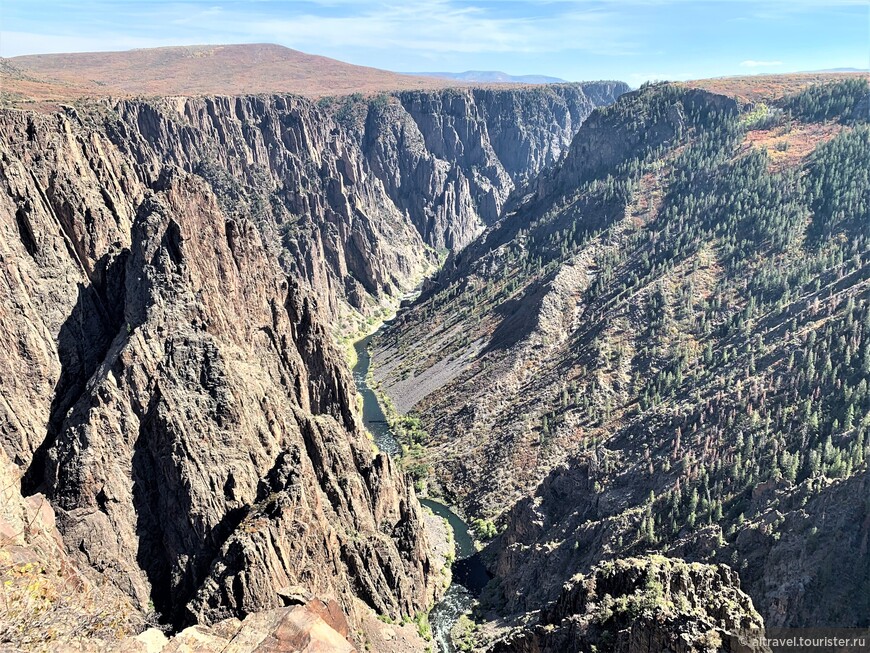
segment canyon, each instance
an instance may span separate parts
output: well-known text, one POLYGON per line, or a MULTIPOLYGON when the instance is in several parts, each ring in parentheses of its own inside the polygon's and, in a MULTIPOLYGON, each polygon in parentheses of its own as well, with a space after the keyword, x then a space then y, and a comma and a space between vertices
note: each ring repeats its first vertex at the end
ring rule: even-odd
MULTIPOLYGON (((32 75, 60 75, 62 59, 4 63, 21 96, 0 112, 1 333, 7 346, 0 357, 0 552, 7 600, 0 624, 0 643, 25 650, 423 651, 430 647, 427 615, 450 581, 444 524, 419 499, 436 495, 474 523, 482 562, 493 576, 449 646, 482 651, 551 651, 590 646, 627 652, 731 650, 766 624, 866 626, 868 516, 866 455, 867 239, 860 154, 866 152, 865 86, 831 78, 847 101, 814 115, 826 91, 800 83, 761 109, 726 89, 667 84, 635 90, 611 81, 520 87, 397 86, 392 74, 365 73, 364 95, 280 94, 268 74, 257 88, 236 89, 239 77, 205 89, 143 87, 150 97, 58 97, 41 85, 32 107, 23 101, 32 75), (401 451, 394 457, 378 449, 368 434, 347 357, 348 345, 396 314, 372 339, 370 384, 380 396, 401 451), (815 430, 799 432, 790 402, 814 420, 815 430), (719 188, 713 179, 758 179, 760 186, 719 188), (802 349, 813 352, 824 376, 808 374, 802 349), (786 283, 765 265, 768 260, 793 272, 786 283), (749 216, 727 212, 737 195, 749 216), (840 403, 825 405, 818 386, 840 403)), ((182 69, 197 65, 188 52, 139 52, 182 69)), ((109 71, 128 65, 96 58, 89 64, 109 71)), ((291 56, 253 45, 250 56, 291 56)), ((227 51, 203 54, 207 71, 227 51)))
POLYGON ((3 637, 30 635, 44 617, 53 624, 45 638, 134 633, 151 624, 177 630, 196 623, 205 626, 327 596, 351 624, 356 642, 376 641, 382 629, 374 614, 402 621, 427 610, 442 589, 414 489, 388 456, 374 452, 357 415, 354 387, 334 334, 351 334, 419 281, 437 262, 436 248, 460 247, 496 215, 512 189, 559 156, 586 115, 624 89, 615 82, 526 91, 473 90, 401 93, 313 102, 297 96, 254 96, 81 102, 55 111, 2 111, 3 337, 12 346, 2 360, 2 446, 12 486, 19 484, 28 503, 11 511, 5 560, 16 591, 35 604, 9 617, 3 637), (104 597, 61 605, 65 618, 51 622, 55 604, 45 596, 64 596, 79 587, 96 587, 104 597))

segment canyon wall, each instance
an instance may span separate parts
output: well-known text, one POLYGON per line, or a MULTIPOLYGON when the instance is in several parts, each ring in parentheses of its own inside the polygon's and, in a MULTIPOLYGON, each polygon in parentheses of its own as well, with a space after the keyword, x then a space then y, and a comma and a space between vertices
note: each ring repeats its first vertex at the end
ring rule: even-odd
POLYGON ((411 616, 431 603, 436 592, 419 505, 410 486, 385 455, 376 455, 356 416, 354 388, 342 357, 332 344, 321 309, 309 290, 280 270, 263 246, 260 234, 249 219, 224 213, 207 184, 196 176, 166 167, 149 186, 133 174, 133 167, 103 134, 85 129, 67 116, 10 113, 3 116, 2 219, 3 303, 2 332, 9 346, 2 359, 2 447, 24 472, 23 493, 42 492, 52 503, 67 552, 93 582, 107 583, 129 597, 143 614, 153 608, 170 624, 204 623, 281 606, 286 587, 299 586, 336 599, 353 616, 357 598, 381 614, 411 616))
POLYGON ((625 85, 604 83, 512 91, 450 91, 311 101, 292 96, 209 97, 86 102, 53 114, 8 110, 0 113, 0 216, 2 269, 0 331, 8 347, 0 359, 0 447, 14 465, 31 512, 37 497, 45 496, 45 517, 62 541, 65 587, 104 585, 125 608, 122 627, 132 632, 156 618, 173 627, 212 623, 286 605, 300 592, 336 601, 356 628, 373 613, 406 619, 429 607, 442 587, 431 557, 419 504, 407 479, 385 455, 377 454, 360 425, 353 382, 331 335, 350 332, 414 286, 438 261, 437 249, 460 249, 488 222, 494 221, 511 191, 557 158, 595 103, 611 101, 625 85))
POLYGON ((81 118, 103 125, 111 140, 135 162, 137 175, 148 182, 165 165, 174 165, 207 179, 226 210, 251 217, 287 273, 299 277, 316 292, 328 314, 343 322, 338 331, 349 332, 357 322, 414 287, 438 263, 438 256, 461 248, 498 217, 510 193, 560 157, 580 125, 596 106, 611 102, 628 87, 615 81, 515 90, 453 90, 384 94, 370 99, 354 96, 313 101, 291 96, 260 96, 124 101, 81 118))
POLYGON ((502 219, 446 262, 438 276, 374 339, 374 379, 400 412, 416 417, 414 473, 478 521, 481 539, 493 538, 484 555, 495 577, 493 606, 504 614, 527 614, 556 599, 563 583, 606 559, 658 554, 733 567, 768 626, 865 626, 869 595, 867 474, 870 395, 870 254, 866 192, 870 132, 866 124, 867 81, 855 79, 779 100, 762 122, 732 98, 678 85, 653 85, 629 94, 587 118, 562 161, 542 173, 527 193, 513 196, 502 219))

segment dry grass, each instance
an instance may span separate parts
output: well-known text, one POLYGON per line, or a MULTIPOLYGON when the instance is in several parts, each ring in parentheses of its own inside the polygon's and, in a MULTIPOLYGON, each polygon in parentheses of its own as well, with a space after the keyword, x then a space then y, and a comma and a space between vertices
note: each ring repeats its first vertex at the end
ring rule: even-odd
POLYGON ((144 624, 143 615, 114 587, 89 581, 74 566, 64 549, 55 524, 55 515, 47 500, 38 495, 25 498, 19 493, 21 471, 0 450, 0 649, 7 645, 19 650, 32 651, 58 650, 62 644, 96 637, 106 641, 114 641, 139 630, 144 624))
POLYGON ((28 651, 47 651, 74 640, 97 638, 107 641, 115 641, 131 634, 131 623, 136 617, 130 605, 111 601, 100 590, 89 583, 75 583, 71 581, 71 572, 53 561, 16 563, 4 551, 0 553, 0 641, 28 651))
POLYGON ((785 169, 799 166, 818 146, 830 140, 841 131, 842 126, 836 123, 820 123, 802 124, 797 123, 789 125, 781 125, 771 129, 763 130, 755 130, 747 132, 743 145, 745 149, 755 148, 767 150, 768 156, 770 162, 768 168, 772 172, 779 172, 785 169))
POLYGON ((733 97, 743 102, 769 102, 797 92, 811 85, 829 82, 858 75, 867 75, 867 73, 844 73, 802 73, 775 75, 760 75, 725 77, 689 81, 684 84, 690 87, 701 88, 712 92, 733 97))
POLYGON ((346 63, 324 57, 307 54, 276 45, 253 44, 245 45, 170 47, 115 52, 33 55, 0 60, 0 90, 7 103, 66 101, 92 96, 117 96, 230 95, 268 93, 294 93, 314 97, 355 93, 374 93, 391 90, 439 88, 461 86, 462 82, 424 77, 415 77, 346 63))

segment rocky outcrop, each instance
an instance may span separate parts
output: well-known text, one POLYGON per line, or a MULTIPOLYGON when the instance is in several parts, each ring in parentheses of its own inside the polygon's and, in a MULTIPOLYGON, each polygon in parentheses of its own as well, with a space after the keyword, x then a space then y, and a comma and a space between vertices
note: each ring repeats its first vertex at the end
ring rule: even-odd
POLYGON ((610 112, 596 112, 577 138, 572 140, 562 165, 549 169, 537 181, 535 190, 538 200, 553 200, 554 193, 569 191, 585 181, 614 173, 632 157, 642 158, 647 153, 665 147, 675 147, 698 122, 713 114, 737 114, 738 103, 732 98, 698 89, 687 89, 663 95, 649 104, 643 100, 651 95, 641 90, 626 95, 621 103, 610 112))
POLYGON ((258 228, 243 216, 226 214, 202 178, 166 167, 146 185, 133 172, 135 165, 102 134, 85 128, 73 118, 9 112, 3 116, 2 212, 2 330, 11 346, 2 359, 3 450, 27 470, 22 486, 26 494, 42 491, 53 504, 67 555, 87 576, 125 597, 144 615, 152 607, 172 626, 214 621, 280 607, 289 585, 338 601, 355 624, 366 609, 398 617, 412 615, 431 603, 435 590, 419 504, 404 476, 383 455, 376 455, 356 419, 354 388, 343 360, 331 344, 321 308, 303 285, 280 270, 263 246, 258 228))
POLYGON ((657 653, 664 651, 687 653, 740 651, 746 653, 768 651, 759 641, 763 628, 762 619, 753 607, 751 599, 741 591, 737 574, 725 565, 711 566, 655 556, 641 559, 621 559, 598 566, 585 575, 576 577, 564 586, 558 600, 542 612, 539 625, 519 629, 492 646, 493 653, 537 653, 580 650, 607 650, 616 653, 657 653))
MULTIPOLYGON (((847 479, 815 479, 796 486, 784 481, 761 488, 753 498, 755 514, 738 532, 733 544, 720 555, 720 559, 731 557, 741 561, 745 589, 753 596, 768 625, 790 628, 801 627, 805 624, 846 624, 857 627, 867 627, 870 611, 870 471, 864 470, 847 479)), ((685 552, 693 552, 700 543, 691 542, 685 552)))
POLYGON ((196 650, 245 653, 289 650, 312 653, 356 650, 349 640, 350 628, 340 604, 334 600, 321 601, 302 588, 292 586, 280 594, 282 603, 288 606, 251 614, 243 619, 230 618, 208 626, 192 626, 169 638, 155 626, 157 614, 143 614, 111 583, 93 582, 77 568, 76 560, 68 554, 56 526, 55 513, 46 497, 40 494, 23 497, 19 494, 20 472, 0 450, 0 614, 0 649, 11 650, 70 652, 106 651, 152 653, 196 650))
POLYGON ((107 285, 107 272, 119 252, 129 246, 136 209, 147 189, 137 181, 124 157, 101 135, 81 130, 67 117, 6 112, 0 122, 3 144, 0 172, 2 217, 0 251, 4 274, 0 290, 0 328, 5 342, 14 343, 0 358, 0 432, 5 450, 13 461, 27 470, 36 451, 41 455, 96 367, 107 347, 107 333, 119 328, 116 302, 121 284, 117 278, 107 285), (110 320, 109 307, 116 311, 110 320))
POLYGON ((111 585, 94 583, 78 570, 67 552, 56 526, 55 514, 47 498, 39 493, 23 498, 19 492, 21 471, 0 450, 0 648, 12 646, 27 650, 46 650, 49 644, 77 638, 108 638, 112 640, 137 632, 145 625, 149 616, 138 611, 129 599, 111 585))
POLYGON ((199 625, 189 627, 170 637, 154 628, 120 640, 74 639, 57 644, 53 650, 59 653, 179 653, 190 651, 201 653, 277 653, 289 651, 301 653, 354 653, 358 650, 348 641, 349 627, 340 608, 334 602, 311 599, 303 604, 269 610, 249 615, 243 619, 231 618, 209 626, 199 625))

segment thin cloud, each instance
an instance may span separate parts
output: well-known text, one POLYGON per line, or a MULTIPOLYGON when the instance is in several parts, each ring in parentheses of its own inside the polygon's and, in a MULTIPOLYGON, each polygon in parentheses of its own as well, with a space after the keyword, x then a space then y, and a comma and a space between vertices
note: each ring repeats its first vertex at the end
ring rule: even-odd
MULTIPOLYGON (((531 2, 520 12, 504 12, 505 1, 491 3, 462 0, 422 0, 411 4, 393 1, 308 0, 304 2, 180 2, 156 0, 130 5, 104 0, 97 0, 90 10, 105 9, 103 15, 113 17, 114 22, 134 25, 138 48, 148 41, 162 45, 168 37, 180 43, 211 41, 236 42, 273 41, 302 50, 319 52, 326 48, 337 51, 353 48, 370 51, 399 50, 416 55, 454 53, 459 55, 513 53, 526 54, 571 52, 617 56, 637 53, 642 46, 637 41, 638 29, 626 23, 619 11, 609 3, 590 5, 573 2, 531 2), (530 10, 535 7, 551 7, 545 11, 530 10)), ((92 20, 90 26, 53 24, 28 46, 19 39, 0 39, 0 51, 5 56, 45 50, 45 41, 55 41, 55 48, 67 43, 77 49, 107 49, 117 42, 104 40, 104 25, 92 20)), ((21 22, 33 19, 20 5, 20 0, 1 0, 19 9, 21 22)), ((35 34, 37 25, 15 31, 35 34)))
POLYGON ((778 60, 744 60, 739 64, 743 67, 755 68, 758 67, 772 67, 779 66, 783 65, 783 62, 778 60))
POLYGON ((503 17, 476 6, 462 6, 441 0, 431 0, 411 6, 405 5, 379 6, 375 12, 364 5, 351 14, 337 16, 308 13, 284 20, 239 18, 237 27, 253 33, 262 34, 301 49, 326 46, 333 47, 357 47, 371 49, 399 49, 407 51, 443 53, 534 53, 574 51, 614 55, 624 54, 635 50, 631 31, 618 25, 617 16, 607 11, 569 12, 539 17, 503 17))
POLYGON ((546 73, 572 80, 604 76, 626 78, 633 83, 656 78, 674 79, 777 70, 784 62, 749 59, 739 64, 744 52, 755 52, 758 31, 770 36, 768 51, 782 56, 790 66, 802 69, 862 65, 866 60, 866 18, 865 0, 721 0, 699 3, 694 0, 416 0, 412 3, 395 0, 94 0, 84 3, 67 0, 39 0, 37 11, 32 0, 1 0, 4 30, 0 30, 0 57, 43 52, 109 50, 167 45, 268 42, 366 65, 401 70, 450 70, 511 68, 511 72, 546 73), (806 52, 794 54, 789 47, 805 40, 806 52), (852 28, 863 23, 863 33, 852 28))

